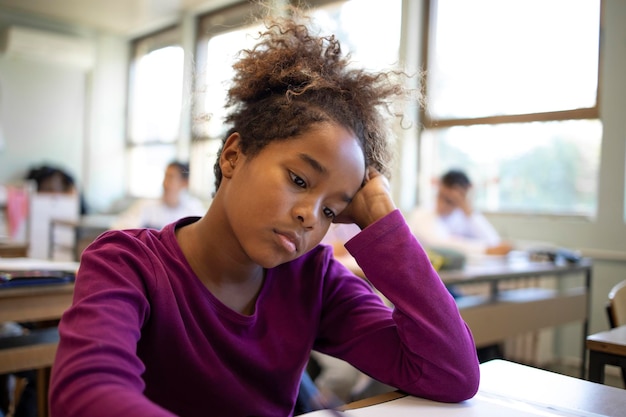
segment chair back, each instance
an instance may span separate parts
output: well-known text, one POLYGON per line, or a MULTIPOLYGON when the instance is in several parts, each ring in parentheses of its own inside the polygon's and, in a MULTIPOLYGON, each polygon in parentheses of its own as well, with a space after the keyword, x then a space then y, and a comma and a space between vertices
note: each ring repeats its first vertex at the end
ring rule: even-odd
POLYGON ((607 306, 607 312, 610 324, 612 328, 617 326, 626 325, 626 280, 624 280, 614 286, 609 293, 609 300, 607 306))

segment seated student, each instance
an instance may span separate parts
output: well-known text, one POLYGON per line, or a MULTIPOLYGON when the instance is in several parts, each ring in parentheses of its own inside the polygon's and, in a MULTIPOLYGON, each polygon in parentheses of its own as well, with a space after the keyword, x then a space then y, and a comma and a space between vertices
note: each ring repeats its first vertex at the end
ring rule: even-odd
POLYGON ((160 199, 141 199, 136 201, 115 220, 110 228, 115 229, 148 228, 160 229, 166 225, 184 217, 193 216, 201 216, 207 210, 202 202, 188 193, 189 179, 189 164, 177 161, 172 161, 167 165, 162 183, 163 193, 160 199))
POLYGON ((112 230, 101 235, 83 254, 76 280, 73 304, 64 314, 59 327, 60 341, 51 379, 50 405, 51 417, 150 416, 292 416, 302 376, 312 349, 343 359, 372 377, 415 396, 449 402, 465 401, 478 391, 479 369, 473 338, 456 305, 393 202, 385 175, 389 152, 383 105, 403 92, 393 73, 373 74, 351 67, 335 37, 318 37, 294 18, 270 21, 257 46, 245 52, 234 65, 235 77, 228 94, 229 128, 215 163, 216 193, 204 217, 183 219, 160 229, 112 230), (332 222, 356 223, 362 231, 346 245, 370 280, 396 307, 390 310, 368 284, 335 260, 329 247, 319 244, 332 222))
POLYGON ((461 170, 450 170, 440 177, 438 186, 436 204, 435 209, 417 208, 409 215, 409 223, 413 232, 421 243, 427 247, 452 249, 458 251, 467 256, 480 254, 501 255, 508 253, 512 248, 510 244, 502 241, 497 231, 484 216, 473 208, 470 193, 472 186, 469 177, 461 170))
POLYGON ((71 175, 63 169, 46 164, 30 169, 25 178, 28 180, 34 180, 37 188, 37 192, 48 193, 78 194, 81 214, 87 214, 87 206, 83 196, 77 188, 76 183, 72 175, 71 175))
MULTIPOLYGON (((505 255, 513 248, 510 244, 502 241, 497 231, 484 216, 473 208, 470 196, 472 184, 468 176, 463 171, 454 169, 448 171, 440 177, 435 210, 420 208, 411 213, 409 223, 413 232, 420 242, 427 247, 449 249, 459 252, 467 257, 484 254, 491 255, 505 255)), ((503 348, 500 343, 479 348, 477 352, 480 362, 503 357, 503 348)), ((456 299, 464 295, 453 288, 449 289, 456 299)))

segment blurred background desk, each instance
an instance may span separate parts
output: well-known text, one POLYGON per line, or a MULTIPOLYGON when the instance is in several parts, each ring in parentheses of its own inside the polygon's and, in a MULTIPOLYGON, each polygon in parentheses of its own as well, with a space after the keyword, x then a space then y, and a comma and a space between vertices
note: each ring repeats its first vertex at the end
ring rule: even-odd
POLYGON ((49 250, 48 259, 60 260, 79 261, 82 253, 85 248, 102 233, 110 229, 112 223, 115 218, 113 215, 84 215, 76 220, 52 219, 50 223, 49 236, 49 250))
POLYGON ((24 243, 20 243, 7 241, 0 241, 0 258, 26 257, 28 253, 28 245, 24 243))
POLYGON ((465 266, 461 271, 440 271, 440 277, 447 286, 453 287, 464 295, 456 300, 463 317, 470 327, 478 347, 500 342, 509 337, 575 322, 580 322, 582 327, 581 350, 581 377, 584 377, 586 364, 585 344, 588 331, 590 292, 592 277, 592 262, 586 258, 575 264, 557 264, 550 262, 533 262, 522 256, 514 256, 465 266))
MULTIPOLYGON (((488 346, 521 335, 530 336, 520 344, 515 361, 537 365, 544 359, 539 357, 540 342, 538 334, 539 330, 556 327, 564 324, 580 322, 582 327, 580 376, 584 378, 586 366, 586 337, 588 333, 588 320, 593 265, 590 259, 581 259, 579 263, 567 264, 558 264, 551 262, 530 262, 528 254, 518 253, 503 257, 486 257, 468 263, 463 269, 438 271, 440 276, 445 285, 461 295, 456 300, 463 318, 471 328, 477 348, 488 346)), ((364 277, 363 273, 352 257, 343 257, 339 260, 360 277, 364 277)))
MULTIPOLYGON (((45 285, 29 285, 0 289, 0 322, 16 322, 33 324, 33 328, 23 335, 0 338, 0 374, 10 374, 21 371, 37 369, 37 392, 38 414, 43 417, 47 415, 47 396, 50 370, 55 358, 59 338, 56 324, 64 312, 71 304, 73 296, 74 283, 61 283, 45 285)), ((75 271, 78 267, 78 263, 56 263, 38 260, 17 259, 0 259, 0 271, 15 270, 27 270, 29 266, 35 270, 40 270, 48 268, 56 268, 75 271)))

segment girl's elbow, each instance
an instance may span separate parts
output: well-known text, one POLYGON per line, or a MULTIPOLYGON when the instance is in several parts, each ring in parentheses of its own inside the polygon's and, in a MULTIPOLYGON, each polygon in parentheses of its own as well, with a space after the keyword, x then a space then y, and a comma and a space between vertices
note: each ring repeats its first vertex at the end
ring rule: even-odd
POLYGON ((427 380, 422 380, 420 386, 427 387, 429 392, 420 394, 414 394, 412 395, 422 396, 435 401, 449 403, 458 403, 470 399, 475 396, 478 391, 480 382, 480 374, 478 366, 474 367, 456 369, 452 372, 444 374, 433 375, 427 380))
POLYGON ((458 403, 473 398, 479 390, 480 380, 480 374, 479 369, 477 366, 476 369, 467 370, 467 372, 454 377, 453 385, 453 389, 448 390, 445 400, 441 401, 452 403, 458 403))

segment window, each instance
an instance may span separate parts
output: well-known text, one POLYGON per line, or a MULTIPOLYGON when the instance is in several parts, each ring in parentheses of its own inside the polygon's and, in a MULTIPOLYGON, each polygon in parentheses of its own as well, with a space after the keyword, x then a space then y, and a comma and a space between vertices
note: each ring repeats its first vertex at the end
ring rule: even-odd
POLYGON ((422 115, 423 130, 420 137, 420 203, 432 203, 432 180, 449 168, 461 168, 467 172, 475 184, 477 207, 486 211, 594 216, 596 211, 602 126, 598 114, 600 0, 512 0, 505 2, 497 0, 430 0, 429 5, 426 57, 426 106, 422 115))
POLYGON ((402 7, 401 0, 386 0, 382 8, 380 0, 350 0, 346 1, 325 2, 321 1, 312 2, 313 6, 318 5, 312 12, 313 21, 322 34, 334 34, 341 43, 343 53, 349 53, 353 64, 358 67, 373 71, 395 67, 398 63, 401 31, 400 32, 402 7), (377 30, 372 30, 373 26, 377 30))
MULTIPOLYGON (((256 12, 249 3, 216 12, 200 18, 197 67, 198 79, 196 89, 199 93, 195 100, 194 135, 191 154, 190 187, 195 194, 208 198, 214 190, 213 165, 227 127, 222 123, 227 111, 224 107, 229 83, 233 76, 232 66, 240 50, 251 47, 256 43, 259 32, 265 29, 248 18, 256 12)), ((354 64, 371 70, 392 66, 397 63, 400 43, 401 0, 387 0, 382 8, 378 0, 354 0, 350 1, 311 1, 313 23, 322 34, 335 34, 341 42, 344 53, 350 52, 354 64), (374 24, 377 30, 372 30, 374 24)))
POLYGON ((184 55, 179 36, 179 30, 174 28, 134 41, 132 47, 132 58, 129 89, 128 152, 129 182, 128 186, 130 195, 138 197, 159 197, 163 191, 161 186, 165 166, 176 157, 179 134, 182 99, 184 55))
POLYGON ((190 188, 193 193, 205 199, 210 199, 214 190, 214 180, 213 167, 222 140, 228 129, 223 120, 227 114, 225 106, 228 88, 234 74, 232 67, 241 50, 254 46, 259 33, 263 28, 249 19, 256 9, 251 4, 242 4, 200 17, 198 27, 196 94, 194 99, 193 140, 191 147, 190 174, 190 188))

